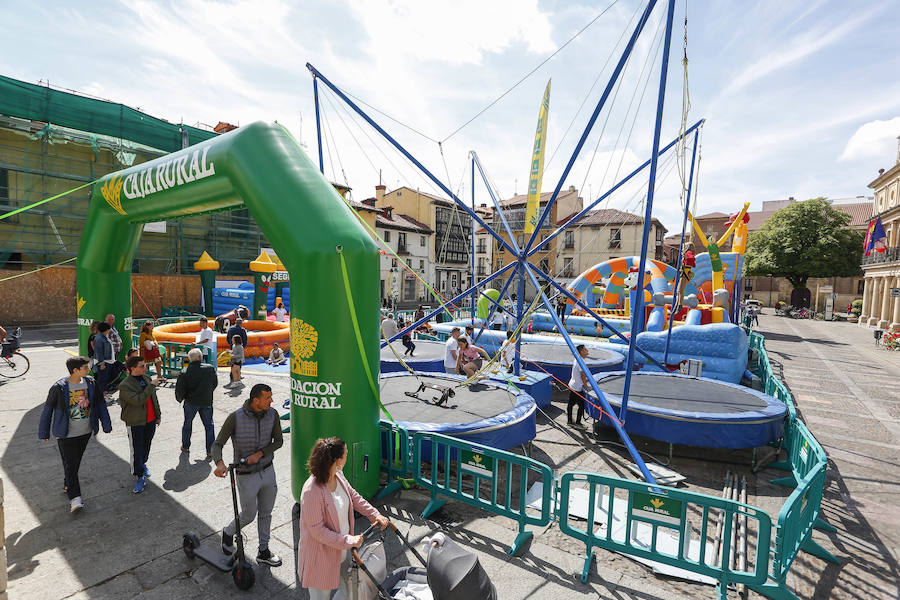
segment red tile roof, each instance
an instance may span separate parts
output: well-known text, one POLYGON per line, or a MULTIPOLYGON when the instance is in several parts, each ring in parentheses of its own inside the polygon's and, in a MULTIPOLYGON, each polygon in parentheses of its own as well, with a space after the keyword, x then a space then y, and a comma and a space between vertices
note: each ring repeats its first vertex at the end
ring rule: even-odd
POLYGON ((382 211, 376 218, 376 226, 389 229, 411 231, 424 234, 430 234, 434 231, 429 227, 406 215, 398 213, 392 213, 390 217, 382 211))

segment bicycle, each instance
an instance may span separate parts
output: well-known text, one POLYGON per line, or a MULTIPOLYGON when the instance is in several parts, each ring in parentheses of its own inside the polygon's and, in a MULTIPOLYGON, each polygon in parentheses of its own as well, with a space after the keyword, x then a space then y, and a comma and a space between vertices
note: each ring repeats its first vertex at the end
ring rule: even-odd
POLYGON ((0 376, 8 378, 15 378, 23 375, 30 369, 30 362, 28 358, 17 350, 20 348, 19 340, 21 333, 21 328, 17 327, 13 333, 7 336, 6 340, 2 344, 2 350, 0 350, 0 376))

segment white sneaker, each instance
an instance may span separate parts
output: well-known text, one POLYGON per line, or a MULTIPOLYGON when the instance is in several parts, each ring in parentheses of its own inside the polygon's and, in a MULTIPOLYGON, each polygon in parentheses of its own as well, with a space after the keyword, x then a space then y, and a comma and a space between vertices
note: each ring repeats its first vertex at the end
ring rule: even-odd
POLYGON ((70 502, 70 513, 74 513, 78 512, 84 508, 84 505, 81 496, 73 498, 70 502))

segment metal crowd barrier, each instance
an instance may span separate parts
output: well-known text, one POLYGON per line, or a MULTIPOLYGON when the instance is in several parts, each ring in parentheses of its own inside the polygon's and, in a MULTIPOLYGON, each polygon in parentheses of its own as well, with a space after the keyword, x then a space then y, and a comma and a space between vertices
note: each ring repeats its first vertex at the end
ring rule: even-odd
MULTIPOLYGON (((216 366, 216 359, 211 349, 203 345, 193 344, 185 344, 172 342, 161 341, 157 343, 160 349, 160 360, 162 365, 163 377, 176 376, 184 367, 188 362, 188 353, 192 348, 196 348, 200 349, 203 355, 203 362, 216 366)), ((139 348, 139 336, 133 333, 132 338, 132 347, 139 348)))
POLYGON ((698 493, 592 473, 568 472, 561 477, 559 489, 560 497, 558 518, 560 531, 585 543, 587 548, 581 580, 586 583, 596 547, 648 559, 719 580, 719 594, 722 599, 729 584, 762 584, 767 579, 768 554, 743 557, 749 568, 740 566, 731 552, 732 544, 737 549, 738 520, 746 519, 744 529, 753 539, 752 547, 768 549, 770 543, 771 519, 765 511, 736 501, 698 493), (570 521, 569 506, 573 491, 587 485, 587 520, 574 524, 570 521), (660 547, 660 532, 668 532, 669 548, 660 547))
POLYGON ((161 313, 161 317, 171 317, 192 316, 197 317, 204 316, 202 306, 190 305, 188 306, 171 306, 163 307, 161 313))
POLYGON ((380 422, 381 470, 387 474, 387 483, 379 491, 376 498, 380 499, 403 487, 408 487, 408 481, 413 475, 410 436, 407 430, 389 421, 382 419, 380 422))
POLYGON ((543 526, 549 524, 552 516, 552 493, 554 477, 550 467, 530 458, 488 447, 478 446, 449 436, 418 432, 413 439, 414 478, 416 483, 431 492, 431 499, 421 516, 427 518, 446 503, 441 496, 480 508, 488 512, 515 520, 519 523, 519 532, 508 552, 515 557, 534 533, 525 529, 526 525, 543 526), (536 517, 527 507, 526 497, 529 483, 542 482, 543 492, 540 514, 536 517), (423 443, 430 445, 430 464, 427 471, 421 457, 423 443))

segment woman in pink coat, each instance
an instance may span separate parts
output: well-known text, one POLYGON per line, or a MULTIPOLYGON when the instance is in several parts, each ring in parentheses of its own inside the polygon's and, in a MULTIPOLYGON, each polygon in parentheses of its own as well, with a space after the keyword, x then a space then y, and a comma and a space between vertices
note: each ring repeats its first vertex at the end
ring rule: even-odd
POLYGON ((309 589, 310 600, 328 600, 331 596, 331 592, 340 587, 348 598, 347 567, 349 563, 349 549, 362 546, 362 535, 354 535, 354 508, 383 530, 388 526, 389 521, 352 488, 341 471, 347 460, 347 445, 341 438, 317 439, 306 465, 311 475, 304 484, 301 494, 300 541, 298 555, 298 573, 302 587, 309 589))

